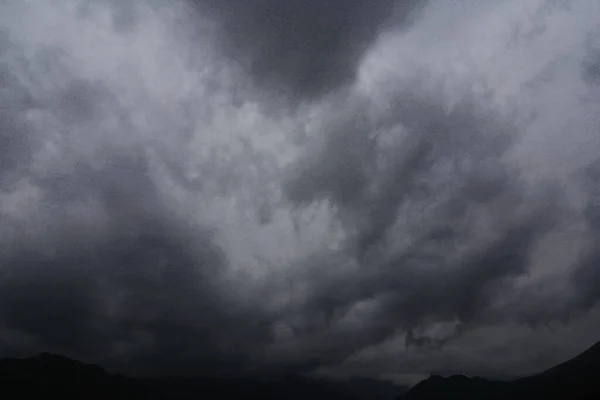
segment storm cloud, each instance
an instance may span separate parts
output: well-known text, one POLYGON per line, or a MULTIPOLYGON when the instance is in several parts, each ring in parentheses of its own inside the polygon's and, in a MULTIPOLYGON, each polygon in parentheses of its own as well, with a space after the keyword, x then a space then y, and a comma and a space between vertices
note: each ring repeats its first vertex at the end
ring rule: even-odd
POLYGON ((311 97, 322 95, 333 89, 349 84, 355 79, 360 59, 384 28, 407 26, 415 13, 427 0, 407 0, 403 1, 385 0, 368 1, 316 0, 231 1, 226 5, 216 0, 191 0, 200 11, 215 17, 218 24, 219 42, 225 54, 240 64, 261 85, 292 96, 311 97))
POLYGON ((63 0, 54 2, 1 2, 0 14, 0 356, 52 351, 139 374, 244 374, 297 372, 340 377, 357 375, 411 381, 429 373, 463 373, 505 377, 545 368, 583 349, 598 339, 600 207, 598 41, 600 7, 592 2, 526 0, 433 2, 419 1, 244 1, 180 0, 172 2, 63 0))

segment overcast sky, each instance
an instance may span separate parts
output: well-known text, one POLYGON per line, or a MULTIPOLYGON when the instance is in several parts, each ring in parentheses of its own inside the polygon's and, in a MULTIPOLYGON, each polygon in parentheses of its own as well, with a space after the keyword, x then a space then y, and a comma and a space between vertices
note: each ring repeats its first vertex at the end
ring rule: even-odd
POLYGON ((140 373, 264 372, 275 371, 303 372, 332 377, 362 376, 412 382, 431 373, 509 377, 538 371, 575 355, 600 338, 600 2, 585 0, 131 0, 0 0, 0 356, 51 351, 140 373))

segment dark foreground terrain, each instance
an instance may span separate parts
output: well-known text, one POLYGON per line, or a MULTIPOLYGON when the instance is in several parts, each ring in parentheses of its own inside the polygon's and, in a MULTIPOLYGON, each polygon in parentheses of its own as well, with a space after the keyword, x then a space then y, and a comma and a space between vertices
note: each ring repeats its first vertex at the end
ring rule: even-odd
POLYGON ((459 399, 463 400, 476 399, 507 399, 574 400, 593 399, 600 400, 600 341, 580 355, 566 362, 533 376, 522 378, 512 381, 491 381, 476 377, 472 378, 461 375, 457 375, 445 378, 438 376, 432 376, 416 385, 407 393, 399 398, 403 400, 442 399, 459 399))
POLYGON ((63 357, 46 353, 27 359, 0 359, 0 387, 7 398, 42 395, 68 399, 203 399, 207 398, 222 399, 249 397, 267 399, 357 399, 381 400, 398 398, 404 400, 435 399, 600 399, 600 342, 571 360, 536 375, 511 381, 493 381, 459 375, 448 377, 432 376, 416 385, 410 390, 387 382, 365 379, 336 382, 300 377, 284 377, 268 380, 243 379, 137 379, 110 374, 98 366, 86 364, 63 357))
POLYGON ((334 399, 355 399, 394 400, 399 393, 405 392, 407 388, 383 381, 364 379, 357 379, 341 382, 334 382, 295 376, 266 379, 136 379, 108 373, 98 366, 86 364, 56 355, 44 353, 34 357, 25 359, 8 359, 0 360, 0 387, 3 393, 25 398, 38 395, 52 396, 62 399, 183 399, 228 399, 232 398, 283 399, 334 399))

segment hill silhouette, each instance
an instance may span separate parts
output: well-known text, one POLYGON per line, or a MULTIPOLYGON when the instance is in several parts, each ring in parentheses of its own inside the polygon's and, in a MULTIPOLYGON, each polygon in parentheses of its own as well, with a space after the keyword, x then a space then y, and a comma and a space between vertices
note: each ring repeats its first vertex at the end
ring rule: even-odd
POLYGON ((435 375, 419 383, 405 393, 406 388, 387 382, 369 379, 352 379, 340 382, 297 376, 286 376, 266 379, 236 378, 216 378, 180 379, 176 378, 152 379, 132 378, 109 373, 99 366, 87 364, 64 357, 47 353, 24 359, 0 359, 0 385, 4 392, 17 394, 21 396, 58 395, 62 399, 130 399, 134 398, 155 399, 185 399, 208 397, 222 398, 255 397, 265 399, 283 398, 288 399, 371 399, 380 400, 397 398, 403 400, 454 399, 570 399, 600 399, 600 341, 575 358, 535 375, 510 381, 496 381, 461 375, 446 377, 435 375))
POLYGON ((538 374, 511 381, 494 381, 476 377, 467 377, 463 375, 456 375, 445 378, 435 375, 419 383, 397 399, 406 400, 425 400, 434 399, 438 400, 499 399, 526 399, 577 400, 600 399, 600 341, 587 350, 574 358, 538 374))
POLYGON ((30 396, 49 395, 63 399, 138 399, 194 399, 207 397, 224 399, 246 397, 253 397, 265 399, 351 399, 372 399, 379 400, 392 399, 407 388, 383 381, 368 379, 352 379, 345 381, 331 381, 300 376, 289 376, 258 379, 254 378, 203 378, 193 379, 166 378, 142 379, 110 374, 99 366, 87 364, 64 357, 47 353, 43 353, 34 357, 23 359, 8 359, 0 360, 0 386, 4 392, 26 397, 30 396))

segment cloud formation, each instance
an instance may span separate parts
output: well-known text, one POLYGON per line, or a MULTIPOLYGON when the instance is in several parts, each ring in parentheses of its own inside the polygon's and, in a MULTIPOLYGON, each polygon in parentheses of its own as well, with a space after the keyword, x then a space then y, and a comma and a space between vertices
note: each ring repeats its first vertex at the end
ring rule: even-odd
POLYGON ((401 380, 430 373, 466 373, 502 376, 547 367, 597 340, 598 268, 598 103, 597 5, 583 1, 422 2, 414 1, 214 1, 134 2, 63 0, 51 3, 15 2, 0 4, 0 346, 2 354, 53 351, 141 373, 267 373, 285 371, 341 376, 360 375, 401 380), (515 356, 527 345, 526 360, 515 356))
POLYGON ((269 1, 255 0, 246 1, 236 0, 225 5, 221 2, 213 0, 191 0, 201 14, 214 17, 218 25, 219 45, 224 48, 224 53, 243 66, 252 77, 260 84, 292 96, 311 97, 322 95, 333 89, 350 84, 355 79, 358 66, 364 53, 385 27, 399 27, 403 24, 408 24, 413 14, 427 0, 378 0, 374 1, 360 0, 345 1, 341 0, 294 0, 290 1, 276 0, 269 1))

